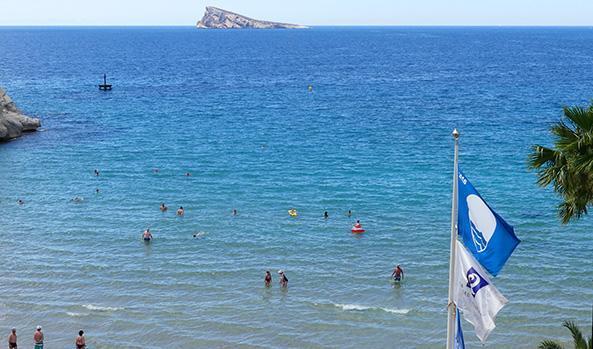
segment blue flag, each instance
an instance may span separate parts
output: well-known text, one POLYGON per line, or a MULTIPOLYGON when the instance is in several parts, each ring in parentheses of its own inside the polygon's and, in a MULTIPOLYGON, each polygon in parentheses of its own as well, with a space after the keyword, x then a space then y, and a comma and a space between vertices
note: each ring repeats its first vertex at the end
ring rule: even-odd
POLYGON ((455 340, 455 345, 454 349, 465 349, 463 334, 461 324, 459 309, 456 309, 456 324, 457 322, 455 340))
POLYGON ((477 260, 491 275, 496 276, 500 271, 520 241, 515 235, 513 227, 506 222, 493 210, 488 205, 463 174, 459 170, 458 181, 458 233, 462 237, 464 244, 477 260))

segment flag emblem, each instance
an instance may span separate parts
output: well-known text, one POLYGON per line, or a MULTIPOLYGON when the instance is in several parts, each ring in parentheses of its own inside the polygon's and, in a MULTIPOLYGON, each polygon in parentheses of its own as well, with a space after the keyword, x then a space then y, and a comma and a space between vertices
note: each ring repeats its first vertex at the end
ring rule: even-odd
POLYGON ((466 199, 469 210, 469 217, 471 228, 472 239, 477 251, 481 253, 487 249, 488 244, 496 229, 496 219, 486 204, 479 196, 471 194, 466 199))
POLYGON ((488 285, 489 284, 472 266, 467 272, 466 276, 468 281, 466 286, 471 289, 472 296, 475 298, 477 292, 482 288, 488 285))

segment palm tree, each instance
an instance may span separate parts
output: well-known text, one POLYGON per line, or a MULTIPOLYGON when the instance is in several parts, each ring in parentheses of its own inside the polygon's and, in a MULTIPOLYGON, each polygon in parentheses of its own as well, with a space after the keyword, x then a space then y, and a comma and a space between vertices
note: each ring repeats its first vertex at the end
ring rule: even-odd
MULTIPOLYGON (((564 321, 563 326, 569 329, 572 335, 575 349, 593 349, 593 337, 589 337, 588 342, 586 340, 581 331, 575 323, 571 321, 564 321)), ((563 349, 563 346, 557 342, 552 340, 543 340, 537 349, 563 349)))
POLYGON ((551 132, 555 139, 555 148, 550 148, 539 145, 532 146, 532 152, 529 156, 529 169, 537 170, 538 182, 540 186, 545 187, 551 184, 556 192, 564 200, 558 207, 558 212, 563 224, 567 223, 573 218, 577 219, 587 213, 587 206, 593 204, 593 102, 588 108, 578 107, 564 107, 564 116, 566 120, 562 120, 551 127, 551 132))

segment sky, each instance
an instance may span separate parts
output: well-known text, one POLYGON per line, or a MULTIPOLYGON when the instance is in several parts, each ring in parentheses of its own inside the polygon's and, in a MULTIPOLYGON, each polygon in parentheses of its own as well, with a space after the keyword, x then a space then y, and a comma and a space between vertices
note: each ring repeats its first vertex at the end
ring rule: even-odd
POLYGON ((164 25, 193 26, 203 14, 206 5, 215 6, 258 19, 312 25, 475 25, 512 26, 516 25, 535 26, 593 26, 593 0, 0 0, 0 26, 27 25, 140 25, 159 26, 164 25))

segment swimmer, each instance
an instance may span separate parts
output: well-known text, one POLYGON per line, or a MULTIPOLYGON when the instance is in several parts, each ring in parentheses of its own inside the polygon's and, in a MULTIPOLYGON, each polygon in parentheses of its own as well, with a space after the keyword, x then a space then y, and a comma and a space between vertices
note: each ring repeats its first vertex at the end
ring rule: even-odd
POLYGON ((285 274, 283 270, 279 270, 278 273, 280 276, 280 285, 282 288, 286 288, 288 285, 288 279, 285 274))
POLYGON ((351 217, 352 213, 351 210, 348 210, 347 216, 350 217, 351 217))
POLYGON ((327 211, 325 211, 324 214, 324 219, 328 219, 329 217, 329 215, 327 211))
POLYGON ((153 171, 153 173, 158 173, 161 171, 157 168, 154 168, 153 171))
POLYGON ((76 196, 77 197, 72 198, 71 201, 75 203, 80 203, 84 201, 84 198, 76 196))
POLYGON ((394 280, 394 281, 398 282, 404 279, 404 272, 400 265, 398 264, 394 269, 391 275, 394 280))
POLYGON ((161 203, 160 207, 160 211, 162 212, 166 212, 168 209, 168 207, 163 203, 161 203))
POLYGON ((84 332, 82 329, 78 332, 78 336, 76 339, 75 344, 77 349, 85 349, 86 347, 86 341, 84 336, 84 332))
POLYGON ((271 287, 272 280, 272 276, 270 272, 271 271, 266 271, 265 277, 264 282, 265 280, 265 287, 271 287))
POLYGON ((206 232, 196 232, 198 233, 194 233, 193 236, 193 237, 197 239, 198 238, 200 238, 206 235, 206 232))
POLYGON ((96 168, 94 171, 95 176, 99 176, 100 174, 98 170, 96 168))
POLYGON ((149 229, 148 228, 144 231, 143 236, 143 240, 146 241, 150 241, 154 238, 153 237, 149 229))
POLYGON ((355 224, 354 223, 354 228, 357 229, 362 229, 362 224, 361 226, 360 220, 357 220, 355 224))
POLYGON ((190 172, 186 172, 185 175, 186 177, 190 177, 191 175, 191 173, 190 172))
POLYGON ((8 348, 11 349, 17 349, 17 339, 16 328, 13 328, 12 327, 11 332, 8 337, 8 348))
POLYGON ((235 216, 239 215, 238 214, 237 210, 235 209, 232 210, 232 215, 235 216))
POLYGON ((18 205, 24 205, 25 202, 21 199, 18 199, 17 202, 18 205))
POLYGON ((96 194, 99 194, 100 191, 97 187, 96 192, 96 194))
POLYGON ((184 216, 184 209, 181 205, 180 208, 177 210, 176 215, 181 217, 184 216))

